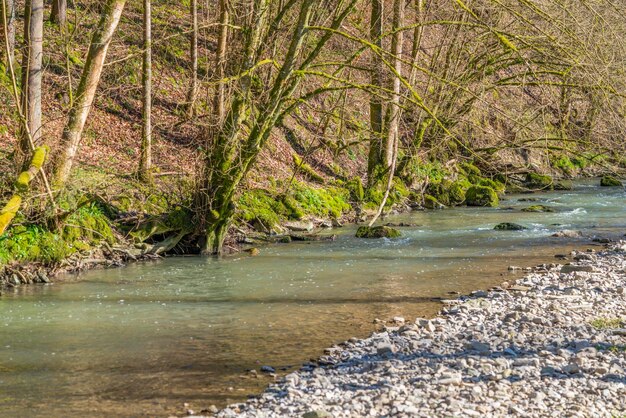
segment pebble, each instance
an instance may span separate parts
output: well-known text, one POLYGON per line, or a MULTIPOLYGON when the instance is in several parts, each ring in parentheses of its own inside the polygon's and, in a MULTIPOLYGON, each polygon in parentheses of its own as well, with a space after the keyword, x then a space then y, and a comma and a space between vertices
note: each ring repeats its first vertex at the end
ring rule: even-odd
POLYGON ((398 327, 387 327, 365 339, 351 339, 349 343, 326 351, 325 361, 321 367, 302 368, 270 386, 263 395, 217 412, 218 417, 242 416, 276 418, 286 416, 307 418, 373 416, 423 417, 438 416, 482 416, 487 417, 626 416, 626 382, 623 377, 626 369, 626 357, 621 349, 626 343, 625 328, 592 327, 593 319, 605 319, 607 323, 626 316, 626 244, 623 240, 597 252, 574 252, 569 256, 573 263, 564 266, 549 264, 530 269, 522 279, 496 290, 474 292, 472 296, 446 301, 443 316, 434 319, 416 318, 414 325, 397 317, 392 320, 398 327))

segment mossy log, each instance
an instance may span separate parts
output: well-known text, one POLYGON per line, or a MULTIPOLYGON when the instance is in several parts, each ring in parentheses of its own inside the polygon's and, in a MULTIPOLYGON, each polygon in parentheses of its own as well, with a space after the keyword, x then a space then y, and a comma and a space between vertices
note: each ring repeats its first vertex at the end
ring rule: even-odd
POLYGON ((4 233, 16 215, 22 203, 22 195, 29 190, 31 181, 33 180, 44 164, 48 151, 47 147, 39 147, 34 152, 31 162, 30 167, 19 175, 15 183, 16 193, 10 198, 8 202, 0 212, 0 236, 4 233))

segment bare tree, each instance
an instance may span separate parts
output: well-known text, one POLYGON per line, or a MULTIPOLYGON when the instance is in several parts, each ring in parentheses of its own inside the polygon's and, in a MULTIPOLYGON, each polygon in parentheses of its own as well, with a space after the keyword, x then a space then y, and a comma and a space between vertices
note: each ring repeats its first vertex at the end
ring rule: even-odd
POLYGON ((58 189, 64 186, 68 178, 81 141, 82 133, 94 99, 109 46, 120 19, 126 0, 108 0, 91 41, 90 47, 77 91, 74 106, 70 112, 69 119, 64 130, 59 151, 54 162, 54 169, 52 181, 54 187, 58 189))
POLYGON ((43 22, 44 0, 29 0, 25 5, 24 36, 26 48, 22 62, 22 81, 21 104, 28 127, 21 134, 17 150, 19 169, 24 164, 34 145, 40 145, 42 137, 42 116, 41 99, 43 44, 43 22))
POLYGON ((149 183, 152 181, 151 168, 152 170, 152 122, 151 118, 152 106, 152 58, 151 11, 151 0, 144 0, 144 34, 143 57, 143 68, 142 72, 143 92, 142 133, 141 153, 139 171, 139 178, 143 181, 149 183))

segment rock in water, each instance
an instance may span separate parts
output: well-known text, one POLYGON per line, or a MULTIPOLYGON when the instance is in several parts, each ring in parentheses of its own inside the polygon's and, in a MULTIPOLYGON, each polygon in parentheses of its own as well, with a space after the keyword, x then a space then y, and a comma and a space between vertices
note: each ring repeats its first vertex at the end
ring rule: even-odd
POLYGON ((602 178, 600 184, 603 187, 623 187, 623 184, 619 180, 612 176, 607 175, 603 177, 602 178))
POLYGON ((508 223, 501 223, 495 226, 494 229, 495 230, 517 231, 526 230, 527 228, 521 225, 514 223, 510 223, 506 222, 508 223))
POLYGON ((563 230, 557 232, 552 235, 552 237, 565 238, 577 238, 582 236, 582 232, 581 231, 567 230, 563 230))
POLYGON ((260 370, 264 373, 275 373, 276 371, 273 367, 265 365, 266 366, 262 366, 260 370))
POLYGON ((371 227, 364 226, 358 228, 356 235, 357 238, 397 238, 402 236, 399 230, 389 227, 385 226, 371 227))
POLYGON ((522 209, 523 212, 554 212, 554 209, 544 205, 533 205, 526 208, 522 209))

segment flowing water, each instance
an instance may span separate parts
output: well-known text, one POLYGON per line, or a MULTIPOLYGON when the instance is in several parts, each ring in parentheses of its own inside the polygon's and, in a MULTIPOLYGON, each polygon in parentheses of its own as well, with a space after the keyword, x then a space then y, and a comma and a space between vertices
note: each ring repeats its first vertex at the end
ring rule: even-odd
POLYGON ((238 256, 220 260, 193 258, 176 258, 119 269, 92 271, 53 285, 25 287, 0 297, 0 416, 162 416, 183 411, 185 401, 195 409, 240 400, 261 390, 271 379, 265 376, 253 377, 244 371, 266 365, 289 370, 323 353, 321 349, 354 336, 365 336, 374 329, 374 318, 434 316, 440 307, 437 300, 454 292, 466 293, 513 279, 506 269, 510 264, 524 266, 553 261, 554 254, 575 247, 589 247, 589 236, 618 237, 626 231, 626 194, 622 188, 600 188, 581 182, 574 192, 555 192, 523 196, 509 195, 500 209, 459 208, 441 211, 417 212, 391 217, 387 221, 412 223, 420 226, 403 228, 403 238, 395 240, 355 240, 355 226, 332 231, 339 235, 335 242, 279 244, 263 248, 259 257, 238 256), (588 237, 579 239, 552 238, 551 234, 560 229, 582 230, 588 237), (494 224, 515 221, 531 228, 525 231, 493 231, 494 224), (519 209, 537 203, 555 207, 556 213, 523 213, 519 209), (540 198, 540 202, 519 202, 519 198, 540 198))

